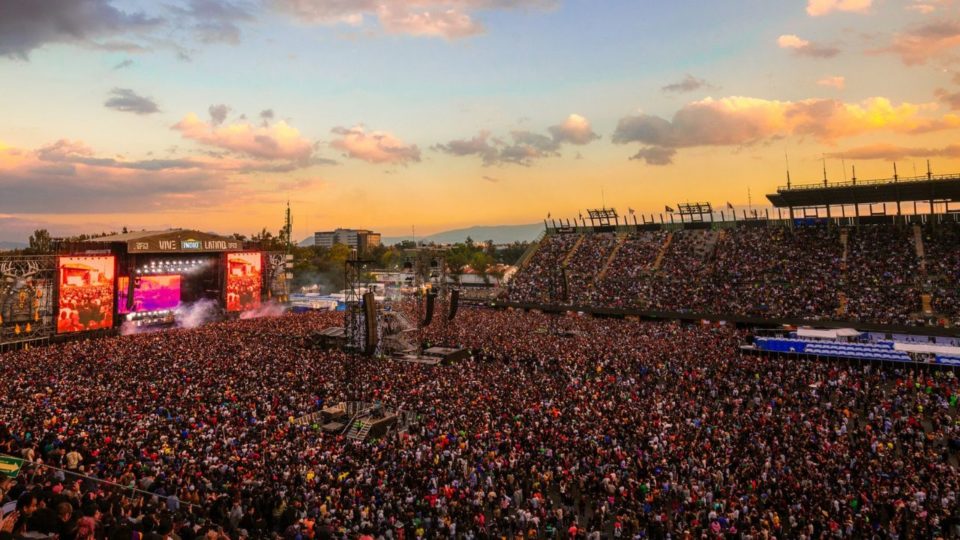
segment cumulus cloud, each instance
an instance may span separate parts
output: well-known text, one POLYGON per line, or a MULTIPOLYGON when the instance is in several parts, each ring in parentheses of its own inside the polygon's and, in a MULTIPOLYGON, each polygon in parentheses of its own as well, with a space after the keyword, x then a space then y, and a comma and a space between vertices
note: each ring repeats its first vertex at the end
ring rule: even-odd
POLYGON ((0 3, 0 56, 4 56, 26 60, 32 50, 51 43, 65 43, 92 46, 108 45, 112 42, 100 43, 100 39, 113 39, 120 35, 157 26, 161 21, 138 12, 129 12, 118 9, 108 0, 46 0, 42 2, 31 0, 6 0, 0 3))
POLYGON ((432 146, 433 150, 456 156, 475 156, 480 157, 484 166, 512 164, 530 167, 536 160, 559 156, 563 145, 567 144, 580 146, 588 144, 600 137, 593 130, 589 120, 579 114, 571 114, 561 123, 547 128, 549 135, 527 130, 517 130, 511 131, 508 138, 495 138, 486 130, 471 138, 454 140, 432 146))
POLYGON ((835 88, 841 90, 845 88, 845 77, 841 76, 831 76, 820 79, 817 82, 818 85, 835 88))
POLYGON ((483 27, 475 18, 476 13, 482 11, 513 9, 546 9, 556 5, 559 0, 419 0, 412 2, 405 0, 271 0, 272 6, 279 11, 290 15, 303 22, 314 24, 347 24, 360 27, 368 19, 375 20, 388 33, 456 39, 472 36, 483 32, 483 27))
POLYGON ((840 53, 840 49, 835 47, 818 44, 816 44, 792 34, 785 34, 780 36, 777 41, 779 47, 785 49, 791 50, 798 55, 816 58, 830 58, 836 56, 840 53))
POLYGON ((842 157, 847 159, 878 160, 896 161, 908 158, 920 158, 945 157, 956 158, 960 157, 960 144, 954 144, 939 148, 906 147, 885 143, 870 145, 853 148, 840 153, 831 154, 831 157, 842 157))
POLYGON ((711 86, 706 80, 686 74, 684 78, 680 81, 663 86, 662 91, 669 93, 687 93, 706 88, 710 88, 711 86))
POLYGON ((211 120, 211 124, 214 126, 218 126, 224 123, 231 109, 230 107, 224 104, 217 104, 215 105, 210 105, 208 110, 211 120))
POLYGON ((873 0, 808 0, 806 11, 808 15, 816 17, 826 15, 833 12, 852 12, 863 13, 868 12, 872 4, 873 0))
POLYGON ((105 101, 104 106, 115 110, 143 115, 159 112, 159 108, 156 102, 151 98, 139 95, 130 89, 120 88, 113 88, 110 93, 110 97, 105 101))
POLYGON ((554 141, 559 144, 566 143, 577 145, 586 145, 600 137, 593 130, 589 121, 583 116, 576 114, 572 114, 562 123, 548 128, 554 141))
POLYGON ((612 139, 617 144, 639 143, 645 146, 644 150, 651 148, 675 149, 700 146, 740 146, 754 144, 785 136, 811 136, 827 144, 839 139, 874 132, 921 133, 960 127, 960 115, 950 114, 939 116, 923 115, 936 111, 936 105, 904 103, 895 105, 885 98, 879 97, 870 98, 859 103, 849 103, 828 99, 811 99, 799 101, 776 101, 745 97, 729 97, 721 99, 707 99, 690 103, 675 113, 670 120, 655 115, 641 114, 620 119, 612 139))
POLYGON ((657 147, 651 147, 641 148, 635 155, 630 158, 632 160, 639 160, 644 161, 650 165, 663 166, 668 165, 673 163, 673 159, 678 150, 673 148, 657 147))
POLYGON ((949 106, 953 110, 960 110, 960 92, 950 92, 944 88, 940 88, 935 91, 936 97, 943 103, 949 106))
POLYGON ((873 52, 886 52, 899 55, 905 65, 921 65, 935 59, 943 60, 949 63, 957 61, 956 49, 960 47, 960 19, 933 21, 907 30, 895 35, 891 45, 873 52))
POLYGON ((331 147, 340 150, 348 157, 376 164, 405 165, 414 162, 419 162, 421 158, 420 150, 417 146, 405 143, 391 133, 380 131, 367 132, 364 127, 359 125, 351 128, 336 127, 331 131, 339 137, 330 143, 331 147))
POLYGON ((482 130, 479 134, 469 139, 461 139, 449 141, 448 143, 435 145, 432 149, 456 156, 480 156, 485 166, 496 164, 499 160, 499 150, 496 145, 491 143, 490 138, 490 133, 482 130))
POLYGON ((256 126, 244 121, 228 124, 217 125, 203 121, 194 113, 189 113, 179 122, 171 127, 184 137, 211 146, 260 159, 279 160, 294 160, 305 161, 311 158, 314 148, 313 143, 302 136, 298 130, 282 120, 268 127, 256 126))
POLYGON ((192 30, 196 39, 203 43, 216 43, 239 44, 241 37, 241 30, 238 23, 253 19, 251 12, 245 7, 239 4, 221 0, 190 0, 185 7, 171 7, 180 17, 185 28, 192 30))
POLYGON ((0 193, 0 213, 103 213, 128 212, 131 207, 156 210, 204 208, 221 203, 224 190, 230 189, 232 202, 248 199, 259 202, 290 181, 289 177, 274 178, 270 173, 289 173, 310 166, 315 162, 271 161, 206 154, 166 158, 132 159, 116 155, 104 156, 82 141, 62 139, 33 150, 6 146, 0 141, 0 193))

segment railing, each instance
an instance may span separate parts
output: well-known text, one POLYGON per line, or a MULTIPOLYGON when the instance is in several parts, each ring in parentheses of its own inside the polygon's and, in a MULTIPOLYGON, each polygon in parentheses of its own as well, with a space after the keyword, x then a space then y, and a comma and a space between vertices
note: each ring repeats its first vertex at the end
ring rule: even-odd
POLYGON ((943 181, 960 180, 960 173, 936 175, 924 175, 920 176, 879 179, 874 179, 850 181, 839 182, 824 184, 825 183, 808 184, 785 186, 778 186, 777 191, 779 193, 802 190, 828 189, 852 187, 860 186, 891 185, 902 183, 907 183, 929 181, 943 181))

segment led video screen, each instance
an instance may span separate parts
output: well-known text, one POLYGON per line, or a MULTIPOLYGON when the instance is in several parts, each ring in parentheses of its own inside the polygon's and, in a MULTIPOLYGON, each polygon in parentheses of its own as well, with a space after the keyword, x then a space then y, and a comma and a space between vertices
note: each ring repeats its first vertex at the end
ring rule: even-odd
POLYGON ((115 284, 115 258, 111 256, 93 256, 89 257, 60 257, 58 261, 59 284, 57 333, 69 333, 95 330, 113 327, 114 288, 115 284))
POLYGON ((177 307, 181 300, 181 275, 152 275, 150 276, 141 276, 134 278, 135 284, 132 309, 127 308, 129 289, 129 278, 123 276, 118 278, 118 312, 122 314, 147 311, 169 310, 177 307))
POLYGON ((258 253, 231 253, 227 255, 226 274, 226 305, 228 311, 246 311, 258 308, 261 302, 262 272, 262 255, 258 253))

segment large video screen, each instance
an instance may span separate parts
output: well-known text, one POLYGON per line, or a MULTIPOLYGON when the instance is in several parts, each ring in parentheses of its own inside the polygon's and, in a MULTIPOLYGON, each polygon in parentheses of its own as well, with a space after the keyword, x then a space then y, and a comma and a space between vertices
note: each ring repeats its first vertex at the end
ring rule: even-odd
POLYGON ((181 300, 181 275, 149 275, 151 276, 136 276, 132 310, 127 308, 129 289, 129 278, 124 276, 119 277, 117 294, 118 302, 118 312, 122 314, 133 312, 164 310, 169 310, 177 307, 181 300))
POLYGON ((59 297, 57 325, 57 333, 68 333, 94 330, 113 327, 114 288, 115 284, 115 258, 111 256, 91 256, 89 257, 60 257, 58 261, 59 283, 59 297))
POLYGON ((226 274, 226 305, 228 311, 245 311, 258 308, 260 304, 260 298, 262 283, 262 255, 258 253, 231 253, 227 255, 226 274))

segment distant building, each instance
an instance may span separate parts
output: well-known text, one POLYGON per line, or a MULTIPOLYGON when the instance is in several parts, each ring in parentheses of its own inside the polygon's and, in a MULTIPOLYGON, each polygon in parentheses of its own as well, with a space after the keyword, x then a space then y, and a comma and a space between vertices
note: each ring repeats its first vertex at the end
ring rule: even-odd
POLYGON ((360 254, 381 245, 381 234, 368 230, 342 229, 339 228, 333 231, 316 232, 314 236, 314 245, 320 247, 330 248, 335 244, 341 244, 357 250, 360 254))

